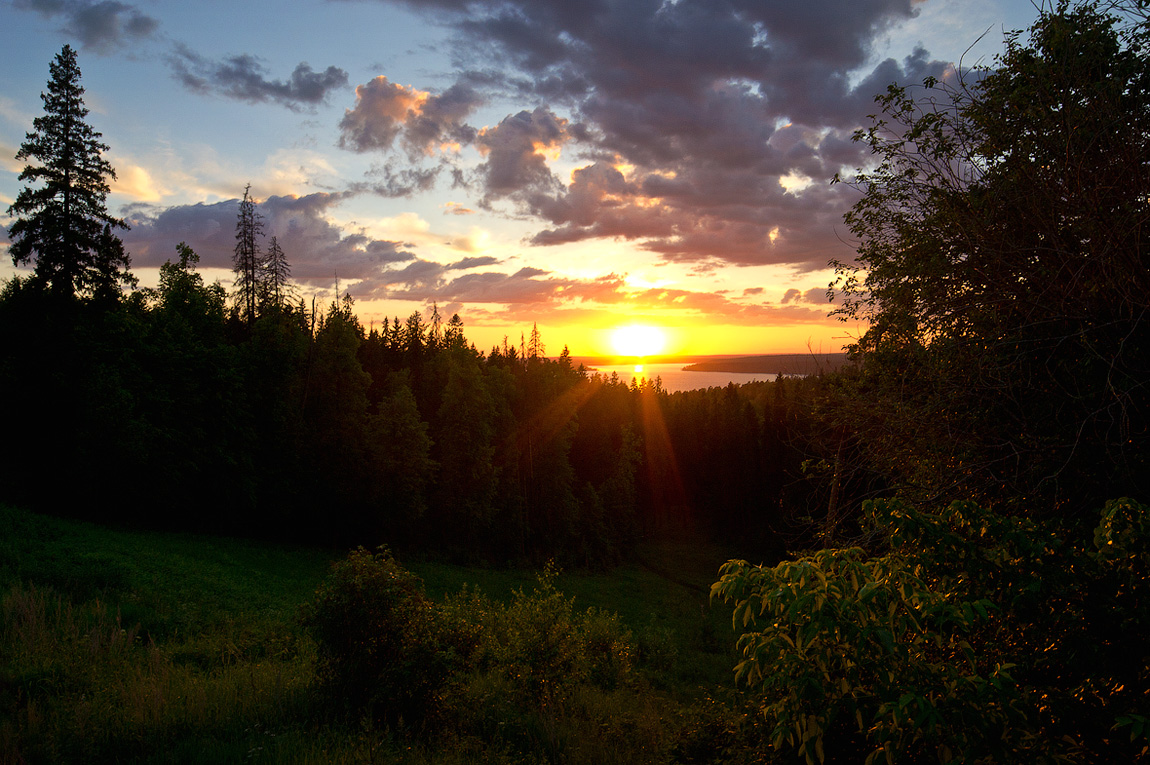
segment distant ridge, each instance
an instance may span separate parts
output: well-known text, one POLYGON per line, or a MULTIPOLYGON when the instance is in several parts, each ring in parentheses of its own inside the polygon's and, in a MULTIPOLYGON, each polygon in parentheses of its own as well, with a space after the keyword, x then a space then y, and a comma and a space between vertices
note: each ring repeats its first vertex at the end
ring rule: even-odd
POLYGON ((837 370, 847 363, 847 353, 804 353, 802 354, 773 354, 722 358, 697 362, 683 367, 684 371, 809 375, 837 370))

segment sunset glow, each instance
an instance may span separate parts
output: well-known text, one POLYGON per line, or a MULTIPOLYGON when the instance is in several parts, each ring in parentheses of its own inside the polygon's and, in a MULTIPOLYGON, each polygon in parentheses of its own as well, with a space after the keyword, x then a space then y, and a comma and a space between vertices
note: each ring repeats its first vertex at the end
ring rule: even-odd
POLYGON ((641 325, 631 325, 617 328, 612 332, 611 339, 613 350, 622 356, 643 358, 661 353, 666 346, 666 337, 664 332, 656 327, 641 325))

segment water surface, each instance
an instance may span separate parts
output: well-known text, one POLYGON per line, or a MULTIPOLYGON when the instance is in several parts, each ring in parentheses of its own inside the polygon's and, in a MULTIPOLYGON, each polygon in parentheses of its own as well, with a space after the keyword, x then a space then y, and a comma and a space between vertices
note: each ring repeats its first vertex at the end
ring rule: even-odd
POLYGON ((724 387, 732 382, 739 384, 757 381, 773 381, 778 375, 770 373, 754 373, 683 371, 684 363, 660 363, 662 364, 628 365, 599 365, 594 367, 593 371, 608 377, 615 371, 623 382, 629 385, 636 376, 639 380, 660 378, 664 389, 669 392, 674 392, 713 387, 724 387))

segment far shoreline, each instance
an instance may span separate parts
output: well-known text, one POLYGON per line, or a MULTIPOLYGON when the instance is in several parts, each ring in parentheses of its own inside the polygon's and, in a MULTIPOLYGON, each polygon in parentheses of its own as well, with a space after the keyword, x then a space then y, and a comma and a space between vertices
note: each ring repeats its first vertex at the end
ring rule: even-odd
POLYGON ((657 364, 682 364, 682 371, 791 375, 809 375, 837 370, 847 363, 847 353, 791 353, 789 354, 682 356, 621 357, 596 356, 571 358, 573 363, 583 365, 589 369, 602 366, 657 364))

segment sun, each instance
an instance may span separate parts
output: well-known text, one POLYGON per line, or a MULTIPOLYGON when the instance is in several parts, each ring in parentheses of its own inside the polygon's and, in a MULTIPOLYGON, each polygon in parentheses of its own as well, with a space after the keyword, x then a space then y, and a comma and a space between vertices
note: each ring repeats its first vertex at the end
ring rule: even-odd
POLYGON ((666 336, 661 329, 646 325, 632 325, 617 328, 611 332, 611 342, 615 352, 621 356, 634 357, 648 357, 660 353, 666 345, 666 336))

